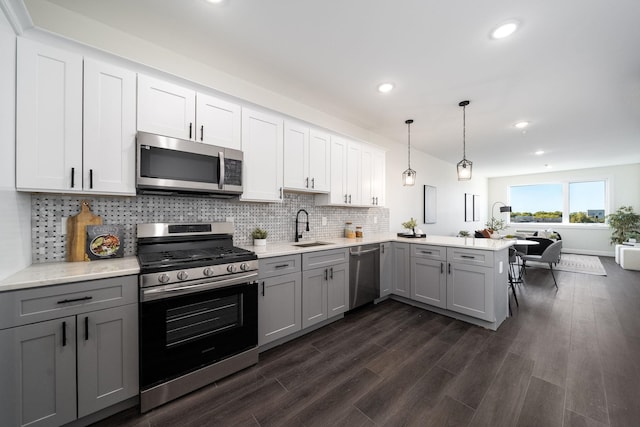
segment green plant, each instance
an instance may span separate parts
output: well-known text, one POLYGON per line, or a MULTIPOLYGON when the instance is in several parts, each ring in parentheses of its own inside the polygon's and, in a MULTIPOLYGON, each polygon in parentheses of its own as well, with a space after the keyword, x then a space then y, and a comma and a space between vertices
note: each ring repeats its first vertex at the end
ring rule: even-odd
POLYGON ((491 217, 485 224, 486 228, 497 232, 505 228, 506 228, 506 224, 505 220, 494 218, 496 217, 491 217))
POLYGON ((609 225, 613 230, 611 236, 611 244, 620 244, 629 239, 634 237, 640 233, 640 214, 635 213, 632 206, 622 206, 614 213, 608 215, 607 218, 609 225))
POLYGON ((410 229, 413 231, 417 225, 417 223, 415 219, 411 217, 411 218, 409 221, 405 222, 402 223, 402 227, 406 229, 410 229))
POLYGON ((458 234, 459 237, 468 237, 470 236, 470 232, 466 230, 460 230, 458 234))
POLYGON ((266 230, 259 228, 255 228, 252 232, 251 234, 253 239, 266 239, 267 237, 268 232, 266 230))

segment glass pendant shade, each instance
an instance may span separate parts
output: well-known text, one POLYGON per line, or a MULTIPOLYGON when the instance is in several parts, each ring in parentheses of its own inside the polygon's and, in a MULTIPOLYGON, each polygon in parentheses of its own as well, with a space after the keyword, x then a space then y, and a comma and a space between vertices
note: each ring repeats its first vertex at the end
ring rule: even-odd
POLYGON ((409 119, 404 122, 408 127, 408 168, 403 172, 402 176, 403 182, 403 186, 413 186, 416 181, 416 176, 417 174, 415 170, 411 169, 410 164, 410 126, 413 121, 412 119, 409 119))
POLYGON ((472 162, 468 160, 464 159, 457 163, 457 172, 458 180, 461 181, 470 180, 472 176, 472 162))
POLYGON ((470 180, 472 176, 472 162, 466 159, 466 106, 469 105, 470 101, 466 100, 460 102, 459 106, 463 108, 463 159, 457 163, 457 175, 459 181, 463 181, 470 180))

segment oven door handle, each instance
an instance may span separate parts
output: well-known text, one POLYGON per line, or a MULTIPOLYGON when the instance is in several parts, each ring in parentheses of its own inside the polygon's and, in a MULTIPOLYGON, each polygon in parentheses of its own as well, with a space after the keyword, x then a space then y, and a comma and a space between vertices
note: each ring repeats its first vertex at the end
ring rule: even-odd
POLYGON ((169 285, 143 289, 141 293, 141 301, 147 301, 175 296, 177 292, 181 295, 204 291, 234 285, 246 283, 250 282, 252 278, 259 276, 257 272, 252 273, 240 276, 212 281, 208 280, 204 283, 185 285, 179 284, 169 285))

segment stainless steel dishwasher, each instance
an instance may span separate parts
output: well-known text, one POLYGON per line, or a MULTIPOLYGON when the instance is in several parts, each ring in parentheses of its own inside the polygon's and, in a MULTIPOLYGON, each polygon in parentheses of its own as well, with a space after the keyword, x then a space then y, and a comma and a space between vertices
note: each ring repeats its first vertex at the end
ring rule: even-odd
POLYGON ((349 268, 350 272, 349 279, 349 298, 350 300, 349 309, 353 309, 373 301, 379 297, 380 269, 380 244, 370 244, 350 248, 350 255, 349 268))

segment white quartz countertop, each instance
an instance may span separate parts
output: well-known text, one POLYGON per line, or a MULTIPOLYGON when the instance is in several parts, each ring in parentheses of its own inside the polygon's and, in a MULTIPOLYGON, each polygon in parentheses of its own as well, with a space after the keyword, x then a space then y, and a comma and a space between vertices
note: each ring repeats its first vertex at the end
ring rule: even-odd
POLYGON ((140 270, 136 256, 129 256, 115 259, 84 262, 62 262, 33 264, 0 282, 0 292, 59 284, 138 274, 140 270))
MULTIPOLYGON (((256 252, 259 258, 264 258, 311 252, 322 250, 339 249, 347 247, 394 241, 410 243, 484 250, 497 251, 504 249, 514 244, 516 240, 504 239, 490 239, 469 237, 429 236, 422 238, 410 238, 400 237, 393 233, 381 233, 367 236, 360 238, 342 238, 320 239, 317 241, 328 243, 324 245, 308 247, 298 247, 295 243, 287 242, 267 242, 267 246, 244 246, 244 248, 256 252)), ((298 243, 309 243, 309 240, 302 240, 298 243)))
MULTIPOLYGON (((85 262, 62 262, 33 264, 0 282, 0 292, 67 283, 138 274, 140 270, 136 256, 131 256, 116 259, 85 262)), ((514 244, 516 240, 502 239, 489 239, 468 237, 430 236, 423 238, 409 238, 399 237, 394 233, 381 233, 354 239, 340 238, 324 239, 318 240, 329 244, 307 247, 300 247, 290 242, 268 242, 266 246, 244 246, 244 248, 255 252, 259 258, 265 258, 334 249, 338 249, 362 245, 394 241, 409 243, 497 251, 504 249, 514 244)), ((309 240, 302 240, 298 243, 309 243, 309 240)))

